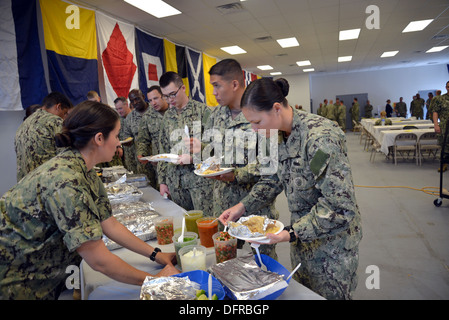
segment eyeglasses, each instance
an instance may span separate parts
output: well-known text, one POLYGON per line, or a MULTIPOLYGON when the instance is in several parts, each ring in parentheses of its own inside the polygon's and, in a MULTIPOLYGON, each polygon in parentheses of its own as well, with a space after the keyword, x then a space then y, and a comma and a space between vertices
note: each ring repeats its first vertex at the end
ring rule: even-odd
POLYGON ((167 95, 162 95, 162 98, 165 99, 174 99, 181 88, 183 86, 181 85, 176 92, 173 92, 167 95))

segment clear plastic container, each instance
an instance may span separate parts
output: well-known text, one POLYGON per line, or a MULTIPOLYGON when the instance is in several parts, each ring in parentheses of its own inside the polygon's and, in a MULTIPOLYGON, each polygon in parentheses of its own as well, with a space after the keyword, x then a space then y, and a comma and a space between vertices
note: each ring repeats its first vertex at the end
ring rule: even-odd
POLYGON ((184 214, 187 231, 194 232, 196 232, 198 235, 198 228, 196 222, 198 219, 203 217, 203 211, 199 210, 190 210, 192 211, 187 211, 187 214, 184 214))
POLYGON ((216 263, 220 263, 237 257, 237 238, 231 236, 226 232, 218 232, 213 235, 214 247, 215 247, 216 263))
POLYGON ((158 244, 163 245, 169 244, 172 243, 172 238, 174 234, 173 223, 173 217, 160 216, 162 217, 155 218, 154 221, 157 237, 158 244))
POLYGON ((202 270, 206 271, 206 248, 201 245, 191 245, 183 247, 179 250, 179 254, 182 266, 182 272, 186 272, 196 270, 202 270))
POLYGON ((175 234, 172 238, 177 258, 178 263, 182 269, 182 265, 181 260, 179 254, 179 250, 184 247, 187 246, 193 245, 197 245, 198 239, 198 234, 194 232, 185 232, 183 242, 178 242, 178 238, 180 237, 181 233, 182 232, 176 233, 175 234))
POLYGON ((198 231, 200 239, 202 245, 208 248, 214 246, 213 240, 212 237, 217 231, 218 233, 218 219, 217 221, 215 217, 202 217, 204 218, 199 218, 196 222, 198 227, 198 231))

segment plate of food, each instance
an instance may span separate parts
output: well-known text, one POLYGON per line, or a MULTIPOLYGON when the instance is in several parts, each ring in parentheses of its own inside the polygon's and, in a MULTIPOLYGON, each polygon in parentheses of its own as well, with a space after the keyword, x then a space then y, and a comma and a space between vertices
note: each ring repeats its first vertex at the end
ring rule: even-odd
POLYGON ((262 243, 266 243, 270 241, 265 234, 271 233, 278 234, 284 229, 284 225, 281 221, 270 219, 265 216, 250 215, 250 216, 240 218, 237 222, 228 222, 228 233, 232 236, 239 239, 246 241, 250 241, 262 243))
POLYGON ((129 137, 119 142, 122 144, 125 144, 130 142, 133 141, 133 137, 129 137))
POLYGON ((198 170, 194 170, 194 173, 199 176, 206 177, 212 177, 216 176, 230 172, 234 170, 234 168, 219 168, 215 170, 213 169, 207 169, 202 172, 201 172, 198 170))
POLYGON ((222 168, 220 164, 223 157, 209 157, 209 158, 205 160, 201 163, 196 165, 196 170, 194 170, 194 173, 199 176, 206 177, 211 177, 216 176, 230 172, 234 170, 234 168, 222 168))
POLYGON ((157 154, 159 155, 148 156, 140 158, 142 160, 147 160, 153 162, 159 162, 159 161, 176 163, 179 159, 179 156, 175 154, 157 154))

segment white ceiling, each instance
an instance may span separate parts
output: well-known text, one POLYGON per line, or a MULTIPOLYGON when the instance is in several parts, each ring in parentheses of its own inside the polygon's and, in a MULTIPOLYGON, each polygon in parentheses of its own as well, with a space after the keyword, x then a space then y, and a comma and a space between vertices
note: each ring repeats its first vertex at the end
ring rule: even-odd
POLYGON ((125 21, 130 22, 155 35, 206 53, 219 59, 233 58, 239 61, 244 69, 262 76, 269 76, 270 72, 278 71, 285 75, 289 75, 303 73, 302 69, 310 67, 298 67, 295 61, 310 60, 316 74, 328 73, 373 70, 434 64, 449 64, 449 48, 437 53, 424 53, 434 46, 449 45, 449 0, 249 0, 242 2, 238 0, 164 0, 183 14, 158 19, 120 0, 81 0, 72 2, 107 13, 125 21), (379 7, 380 29, 367 29, 365 22, 370 15, 365 11, 370 4, 379 7), (401 33, 410 21, 436 19, 423 31, 408 33, 401 33), (362 28, 358 40, 338 41, 339 30, 362 28), (244 9, 234 13, 222 14, 216 7, 231 3, 239 3, 244 9), (297 37, 300 47, 281 48, 275 39, 297 37), (248 53, 231 56, 219 48, 233 45, 238 45, 248 53), (379 58, 384 51, 400 51, 394 58, 379 58), (352 62, 338 63, 337 57, 353 55, 352 62), (256 66, 269 64, 275 70, 265 71, 258 70, 256 66), (267 41, 256 41, 262 37, 272 37, 267 41))

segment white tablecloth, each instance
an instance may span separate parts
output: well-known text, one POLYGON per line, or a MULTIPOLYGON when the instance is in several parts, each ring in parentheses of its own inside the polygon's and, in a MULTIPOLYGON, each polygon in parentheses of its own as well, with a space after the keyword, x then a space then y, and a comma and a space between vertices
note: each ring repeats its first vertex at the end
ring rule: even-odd
MULTIPOLYGON (((373 128, 386 127, 391 129, 392 128, 400 128, 407 125, 411 125, 416 126, 420 128, 423 126, 433 126, 433 125, 432 121, 428 120, 420 120, 412 119, 396 118, 392 117, 394 118, 389 118, 392 122, 392 126, 376 126, 374 125, 376 121, 380 119, 380 118, 361 119, 361 124, 368 132, 374 136, 376 133, 373 128)), ((379 138, 378 141, 380 141, 379 138)))
POLYGON ((419 129, 432 129, 434 128, 432 123, 418 123, 414 124, 404 124, 396 125, 398 124, 393 125, 383 126, 374 126, 372 127, 372 131, 371 133, 373 136, 377 141, 381 141, 381 132, 387 130, 402 130, 406 125, 409 126, 414 126, 418 128, 419 129))
MULTIPOLYGON (((139 299, 140 291, 140 286, 130 285, 115 281, 101 273, 95 271, 83 260, 80 267, 81 279, 81 293, 82 299, 111 300, 117 299, 124 300, 134 300, 139 299)), ((174 227, 175 229, 181 226, 183 213, 180 207, 171 201, 167 200, 160 196, 159 192, 149 186, 148 188, 140 189, 145 193, 141 201, 151 202, 155 210, 161 215, 170 216, 174 216, 174 227)), ((121 248, 111 251, 115 254, 128 263, 136 268, 152 274, 157 273, 164 267, 154 262, 150 261, 148 257, 144 257, 125 248, 121 248)), ((324 298, 292 279, 284 293, 277 299, 282 300, 319 300, 324 298)), ((156 240, 147 241, 150 245, 159 247, 164 252, 174 252, 173 244, 165 245, 158 245, 156 240)), ((214 248, 207 248, 207 262, 208 266, 215 262, 214 248)), ((239 250, 239 255, 245 254, 244 250, 239 250)))
POLYGON ((434 132, 434 129, 414 129, 412 130, 388 130, 380 131, 380 137, 379 141, 381 146, 381 150, 384 154, 388 155, 389 151, 389 147, 394 145, 395 137, 401 133, 412 133, 416 134, 418 138, 425 133, 432 132, 434 132))

